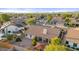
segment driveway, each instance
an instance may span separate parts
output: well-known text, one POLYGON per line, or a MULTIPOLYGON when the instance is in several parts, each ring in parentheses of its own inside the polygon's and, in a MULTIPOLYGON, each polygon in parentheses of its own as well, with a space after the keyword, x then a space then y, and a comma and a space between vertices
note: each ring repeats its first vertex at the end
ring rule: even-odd
POLYGON ((13 43, 14 45, 25 48, 28 48, 32 46, 32 40, 27 38, 23 38, 21 42, 17 42, 13 43))
POLYGON ((0 47, 0 51, 8 51, 8 48, 6 48, 0 47))

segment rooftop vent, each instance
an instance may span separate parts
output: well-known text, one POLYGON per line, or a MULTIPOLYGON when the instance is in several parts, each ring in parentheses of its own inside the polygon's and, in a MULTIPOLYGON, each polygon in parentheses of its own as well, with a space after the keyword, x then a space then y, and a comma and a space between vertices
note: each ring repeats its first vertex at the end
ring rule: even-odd
POLYGON ((47 35, 45 34, 47 34, 47 29, 43 29, 43 34, 47 35))

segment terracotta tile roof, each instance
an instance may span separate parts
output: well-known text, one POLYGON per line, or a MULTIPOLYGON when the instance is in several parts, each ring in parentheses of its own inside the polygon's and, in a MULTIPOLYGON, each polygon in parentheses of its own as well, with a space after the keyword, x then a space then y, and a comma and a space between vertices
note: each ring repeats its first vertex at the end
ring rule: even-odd
POLYGON ((76 43, 79 43, 79 28, 72 28, 68 29, 66 36, 65 35, 66 40, 76 43))
POLYGON ((26 32, 26 33, 37 36, 41 37, 48 38, 58 37, 60 32, 60 29, 53 27, 40 26, 30 26, 26 32), (44 29, 47 29, 47 34, 45 34, 43 33, 44 29))
MULTIPOLYGON (((61 22, 64 23, 66 21, 61 17, 53 17, 52 20, 56 20, 57 22, 61 22)), ((62 23, 60 23, 60 24, 61 24, 62 23)))
POLYGON ((53 17, 53 19, 62 20, 63 20, 62 17, 53 17))

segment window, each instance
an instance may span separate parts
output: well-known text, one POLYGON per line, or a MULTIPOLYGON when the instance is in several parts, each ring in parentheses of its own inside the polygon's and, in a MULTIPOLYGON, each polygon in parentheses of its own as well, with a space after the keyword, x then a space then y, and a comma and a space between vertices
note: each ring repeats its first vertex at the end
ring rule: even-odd
POLYGON ((67 45, 67 47, 70 47, 70 45, 67 45))
POLYGON ((66 44, 69 44, 68 40, 67 42, 66 40, 66 44))
POLYGON ((26 35, 27 37, 27 34, 26 35))
POLYGON ((51 43, 51 41, 48 42, 51 43))
POLYGON ((4 33, 5 32, 3 28, 2 32, 4 33))
POLYGON ((8 31, 8 33, 11 33, 11 31, 8 31))
POLYGON ((46 39, 42 41, 45 43, 48 43, 48 39, 46 39))
POLYGON ((42 39, 43 38, 39 37, 39 41, 42 41, 42 39))
POLYGON ((48 39, 46 39, 46 42, 48 42, 48 39))
POLYGON ((74 42, 73 47, 77 47, 77 44, 75 43, 74 42))

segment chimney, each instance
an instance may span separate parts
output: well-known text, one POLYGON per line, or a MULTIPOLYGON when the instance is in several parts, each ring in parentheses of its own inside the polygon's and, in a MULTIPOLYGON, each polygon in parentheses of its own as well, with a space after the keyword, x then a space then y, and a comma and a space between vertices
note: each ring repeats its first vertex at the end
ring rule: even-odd
POLYGON ((46 35, 47 33, 47 29, 43 29, 43 34, 46 35))

